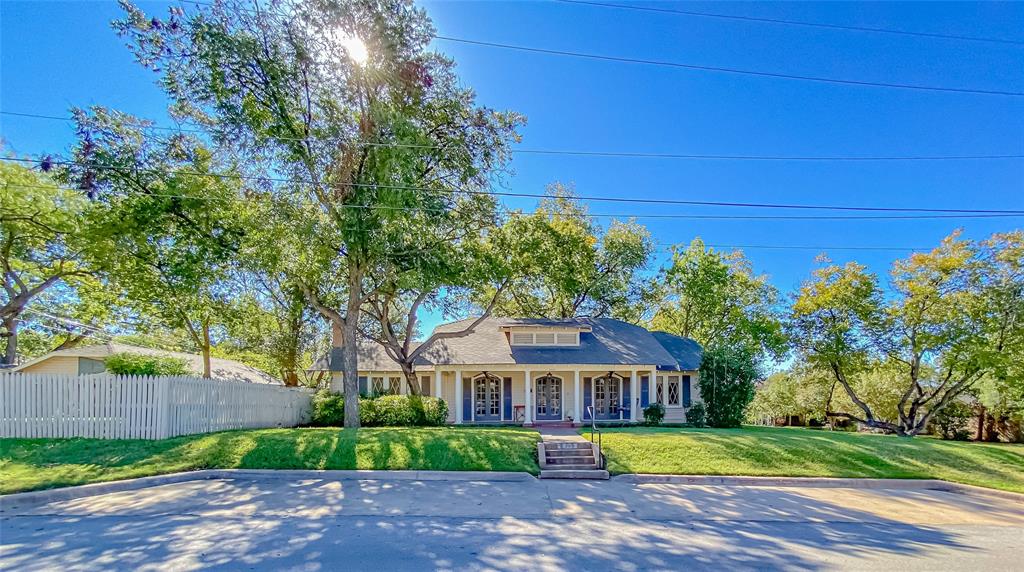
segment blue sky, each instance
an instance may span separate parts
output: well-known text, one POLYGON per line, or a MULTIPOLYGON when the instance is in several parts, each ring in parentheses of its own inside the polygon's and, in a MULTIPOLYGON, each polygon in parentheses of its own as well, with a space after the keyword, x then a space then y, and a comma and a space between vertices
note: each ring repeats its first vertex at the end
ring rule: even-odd
MULTIPOLYGON (((437 40, 436 47, 457 59, 462 82, 476 89, 482 104, 527 115, 521 148, 670 153, 774 155, 943 155, 1024 153, 1024 98, 835 85, 524 53, 437 40)), ((991 90, 1024 91, 1024 46, 845 31, 634 11, 552 2, 422 2, 442 35, 552 49, 792 74, 991 90)), ((550 181, 574 182, 580 194, 742 202, 833 204, 898 207, 1024 209, 1024 160, 920 162, 814 162, 704 161, 518 154, 505 184, 511 191, 540 192, 550 181)), ((0 108, 11 111, 63 116, 70 106, 101 104, 160 121, 165 119, 163 94, 153 85, 154 75, 139 68, 108 25, 118 12, 115 2, 5 2, 0 5, 0 108)), ((958 227, 975 239, 1021 226, 1021 219, 878 221, 804 221, 644 220, 661 248, 700 236, 711 244, 873 247, 928 247, 958 227)), ((913 31, 1024 40, 1024 3, 646 3, 638 5, 913 31)), ((22 154, 61 153, 71 145, 72 130, 60 123, 0 115, 0 131, 8 150, 22 154)), ((745 254, 784 292, 795 288, 814 266, 815 250, 748 249, 745 254)), ((781 214, 761 210, 593 203, 592 212, 638 214, 781 214)), ((901 251, 828 251, 835 261, 855 259, 883 274, 901 251)), ((141 2, 145 9, 166 14, 166 2, 141 2)), ((508 205, 530 209, 533 200, 514 199, 508 205)), ((429 315, 428 328, 439 319, 429 315)))

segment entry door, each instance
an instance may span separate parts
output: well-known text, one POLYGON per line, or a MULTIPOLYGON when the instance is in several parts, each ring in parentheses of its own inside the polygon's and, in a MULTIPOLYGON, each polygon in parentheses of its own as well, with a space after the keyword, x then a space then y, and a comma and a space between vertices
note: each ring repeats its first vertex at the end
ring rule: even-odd
POLYGON ((474 421, 478 422, 501 421, 501 383, 499 379, 495 377, 484 377, 474 381, 474 421))
POLYGON ((594 413, 595 419, 603 419, 607 420, 620 418, 621 393, 621 387, 622 379, 614 376, 606 376, 593 379, 594 403, 594 413))
POLYGON ((562 416, 562 379, 550 376, 546 376, 536 379, 536 420, 561 420, 562 416))

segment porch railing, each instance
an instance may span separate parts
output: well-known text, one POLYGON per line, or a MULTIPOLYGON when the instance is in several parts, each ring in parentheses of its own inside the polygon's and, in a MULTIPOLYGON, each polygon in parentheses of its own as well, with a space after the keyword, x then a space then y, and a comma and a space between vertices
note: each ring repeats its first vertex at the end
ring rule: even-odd
POLYGON ((586 409, 589 414, 591 423, 590 430, 590 438, 592 445, 595 441, 595 433, 597 438, 598 451, 596 460, 600 469, 604 469, 604 458, 602 444, 602 432, 596 425, 596 420, 593 406, 587 406, 586 409))

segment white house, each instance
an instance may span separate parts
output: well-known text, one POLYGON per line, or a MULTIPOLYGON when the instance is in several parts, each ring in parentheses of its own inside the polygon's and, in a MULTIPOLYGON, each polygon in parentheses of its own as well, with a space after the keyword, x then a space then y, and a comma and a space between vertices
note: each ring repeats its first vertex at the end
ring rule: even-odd
MULTIPOLYGON (((687 408, 700 399, 697 376, 703 349, 693 340, 607 318, 545 319, 490 318, 481 322, 470 334, 431 341, 415 363, 422 394, 444 398, 448 404, 451 423, 520 423, 526 425, 571 422, 575 424, 590 422, 590 411, 597 421, 635 422, 643 419, 642 409, 655 401, 666 407, 665 422, 684 422, 687 408)), ((359 383, 362 394, 408 393, 401 369, 380 346, 366 342, 360 346, 359 383)), ((461 330, 471 323, 473 318, 438 326, 436 332, 461 330)), ((313 370, 327 370, 326 358, 314 363, 313 370)), ((337 372, 331 388, 340 391, 343 383, 337 372)))

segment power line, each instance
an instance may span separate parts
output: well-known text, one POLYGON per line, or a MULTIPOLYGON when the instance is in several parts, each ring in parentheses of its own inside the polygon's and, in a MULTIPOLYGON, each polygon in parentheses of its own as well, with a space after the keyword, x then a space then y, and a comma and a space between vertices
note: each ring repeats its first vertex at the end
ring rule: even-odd
MULTIPOLYGON (((407 185, 394 185, 370 183, 345 183, 345 186, 435 192, 462 193, 468 194, 549 199, 564 198, 585 201, 648 204, 666 204, 698 206, 809 210, 827 210, 865 212, 904 212, 964 214, 990 214, 1019 215, 1024 214, 1024 210, 898 207, 877 207, 834 205, 826 205, 709 201, 625 197, 577 196, 555 196, 537 193, 514 192, 435 188, 407 185)), ((317 184, 312 181, 306 180, 235 174, 229 175, 177 169, 174 173, 223 179, 252 180, 262 182, 279 182, 295 184, 317 184)), ((51 165, 75 165, 116 171, 118 167, 87 162, 51 160, 51 165)), ((30 163, 40 163, 39 159, 3 157, 2 160, 30 163)), ((153 169, 135 169, 136 172, 160 173, 161 171, 153 169)))
POLYGON ((553 0, 558 2, 609 8, 700 17, 797 26, 813 27, 838 30, 889 34, 939 39, 994 43, 1012 45, 1024 45, 1024 41, 1018 40, 964 35, 909 31, 885 28, 832 24, 773 18, 746 16, 667 8, 631 5, 583 0, 553 0))
POLYGON ((711 72, 754 76, 845 85, 925 91, 1018 97, 1024 96, 1024 92, 936 86, 854 80, 752 70, 728 67, 710 66, 669 61, 606 55, 582 52, 541 48, 519 45, 459 38, 449 36, 435 35, 436 39, 452 42, 517 51, 623 63, 639 64, 711 72))
MULTIPOLYGON (((960 214, 918 215, 799 215, 711 215, 668 213, 597 213, 587 212, 584 216, 590 218, 637 219, 721 220, 736 220, 740 221, 763 220, 782 220, 789 221, 812 220, 836 221, 851 220, 916 220, 961 219, 1016 218, 1024 217, 1024 213, 1018 214, 960 214)), ((446 209, 434 209, 427 207, 408 207, 380 205, 336 204, 333 208, 444 213, 446 209)), ((147 197, 179 198, 192 200, 215 201, 228 200, 224 197, 212 197, 135 191, 128 194, 147 197)), ((17 183, 8 185, 18 188, 38 188, 42 189, 57 188, 68 191, 81 192, 81 190, 65 187, 17 183)), ((509 216, 534 216, 534 212, 512 210, 503 205, 502 214, 509 216)))
MULTIPOLYGON (((908 161, 975 160, 1003 160, 1024 158, 1024 154, 974 154, 952 155, 877 155, 873 156, 835 155, 816 156, 808 155, 765 155, 709 154, 632 151, 557 149, 513 148, 508 151, 515 154, 557 155, 589 157, 700 160, 826 162, 885 162, 908 161)), ((441 148, 436 145, 368 142, 349 142, 355 146, 433 149, 441 148)), ((0 110, 0 115, 71 122, 75 118, 0 110)), ((185 133, 208 134, 207 130, 154 125, 147 122, 138 122, 136 126, 157 130, 185 133)), ((304 138, 277 136, 277 140, 305 142, 311 141, 330 142, 348 142, 348 138, 336 137, 318 137, 304 138)))

